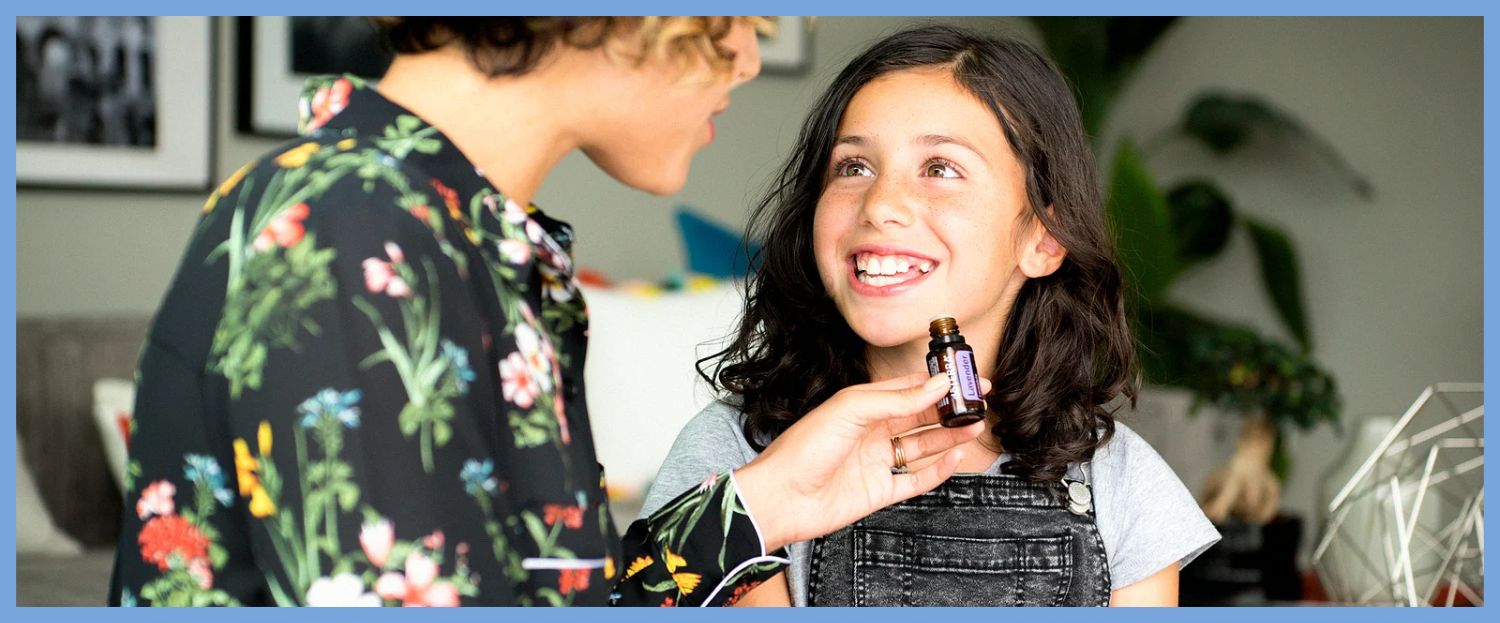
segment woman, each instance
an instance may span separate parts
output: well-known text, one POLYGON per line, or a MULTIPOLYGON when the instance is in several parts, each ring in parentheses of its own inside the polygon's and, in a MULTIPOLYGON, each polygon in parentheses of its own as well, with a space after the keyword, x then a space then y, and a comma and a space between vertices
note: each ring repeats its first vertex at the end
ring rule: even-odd
POLYGON ((935 25, 901 32, 876 43, 847 66, 814 107, 776 187, 751 220, 764 244, 740 326, 710 378, 728 396, 696 417, 680 435, 644 507, 650 513, 687 482, 767 455, 839 386, 900 377, 924 369, 931 317, 952 314, 973 352, 979 373, 994 380, 985 433, 969 443, 958 474, 927 495, 892 506, 815 542, 794 545, 789 573, 742 598, 744 605, 1175 605, 1178 570, 1219 538, 1180 481, 1143 440, 1115 419, 1107 405, 1136 392, 1134 347, 1124 318, 1121 278, 1106 229, 1096 174, 1071 89, 1044 56, 1021 42, 935 25))
POLYGON ((755 18, 376 18, 398 55, 377 88, 350 77, 313 80, 303 104, 302 136, 238 171, 213 193, 141 355, 130 483, 110 600, 127 605, 295 604, 366 605, 721 603, 784 566, 782 545, 822 534, 884 505, 931 488, 954 471, 962 444, 979 429, 922 432, 932 468, 894 476, 888 437, 930 422, 946 379, 918 375, 848 389, 793 428, 758 463, 716 476, 677 499, 666 512, 631 526, 621 549, 611 524, 581 386, 587 317, 572 276, 571 229, 529 204, 549 172, 566 153, 580 149, 608 174, 632 188, 665 195, 682 188, 692 155, 713 138, 713 116, 728 107, 730 91, 760 71, 755 18), (811 508, 835 510, 803 522, 811 508))

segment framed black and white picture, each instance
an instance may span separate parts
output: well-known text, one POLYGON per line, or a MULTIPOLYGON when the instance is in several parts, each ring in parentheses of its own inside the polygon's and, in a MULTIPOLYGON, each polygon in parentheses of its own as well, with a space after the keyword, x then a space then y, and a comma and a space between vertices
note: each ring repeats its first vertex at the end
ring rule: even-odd
POLYGON ((17 16, 17 140, 16 173, 18 186, 202 190, 212 183, 212 21, 209 17, 75 16, 17 16))
POLYGON ((291 17, 239 17, 237 29, 239 40, 239 97, 237 114, 239 131, 270 136, 289 136, 295 134, 297 123, 297 101, 305 80, 314 75, 347 73, 374 80, 382 76, 392 57, 381 45, 376 30, 363 16, 295 16, 291 17))

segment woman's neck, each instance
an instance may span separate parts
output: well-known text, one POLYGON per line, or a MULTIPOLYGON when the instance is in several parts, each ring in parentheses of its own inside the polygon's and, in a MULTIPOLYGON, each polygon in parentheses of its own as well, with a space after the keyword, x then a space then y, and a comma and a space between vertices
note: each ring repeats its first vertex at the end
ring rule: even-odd
POLYGON ((491 78, 476 69, 465 53, 450 47, 424 53, 398 55, 377 87, 384 96, 421 117, 446 135, 500 192, 523 206, 532 201, 547 175, 564 156, 579 146, 569 130, 577 107, 570 104, 574 85, 567 72, 574 59, 570 53, 554 53, 525 75, 491 78))

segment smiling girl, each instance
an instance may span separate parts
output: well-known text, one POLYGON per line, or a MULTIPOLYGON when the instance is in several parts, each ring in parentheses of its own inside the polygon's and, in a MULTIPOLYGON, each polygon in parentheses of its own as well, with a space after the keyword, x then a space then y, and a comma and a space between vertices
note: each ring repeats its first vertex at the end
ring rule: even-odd
MULTIPOLYGON (((647 515, 695 479, 749 462, 805 414, 845 386, 924 372, 929 320, 941 314, 956 317, 982 375, 992 380, 985 433, 964 446, 958 474, 931 492, 874 513, 830 535, 790 546, 790 570, 741 597, 741 605, 1175 605, 1178 570, 1219 538, 1182 483, 1146 442, 1114 419, 1112 406, 1134 398, 1138 381, 1133 343, 1124 317, 1121 276, 1107 232, 1095 169, 1071 90, 1054 66, 1026 44, 935 25, 903 32, 879 42, 849 64, 815 106, 775 187, 752 217, 752 232, 765 240, 739 327, 727 349, 706 360, 705 375, 726 397, 703 411, 682 431, 644 507, 647 515)), ((919 439, 899 435, 891 440, 894 469, 919 469, 924 463, 903 458, 925 455, 919 439)))

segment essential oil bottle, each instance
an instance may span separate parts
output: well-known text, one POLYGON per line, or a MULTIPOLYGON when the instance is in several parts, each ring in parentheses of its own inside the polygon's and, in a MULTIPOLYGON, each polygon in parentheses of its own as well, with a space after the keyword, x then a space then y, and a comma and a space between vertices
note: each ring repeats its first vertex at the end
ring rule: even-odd
POLYGON ((946 427, 962 427, 985 418, 986 404, 980 392, 977 372, 972 349, 961 336, 955 319, 948 314, 931 319, 929 329, 931 339, 926 360, 930 375, 946 374, 951 382, 949 393, 942 398, 937 405, 942 425, 946 427))

